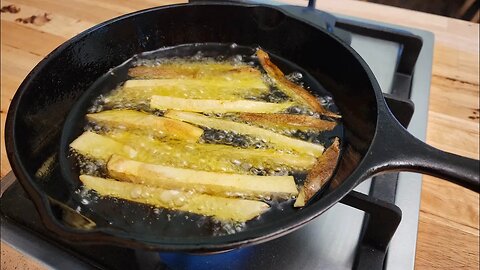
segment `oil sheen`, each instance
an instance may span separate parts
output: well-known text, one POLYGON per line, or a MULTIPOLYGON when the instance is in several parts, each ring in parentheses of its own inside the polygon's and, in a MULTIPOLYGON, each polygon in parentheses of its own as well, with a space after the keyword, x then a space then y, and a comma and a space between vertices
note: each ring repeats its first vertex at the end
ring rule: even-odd
MULTIPOLYGON (((133 110, 163 116, 165 111, 152 109, 149 105, 151 96, 154 95, 193 99, 247 100, 279 103, 291 101, 264 72, 254 54, 254 48, 247 54, 237 54, 233 53, 216 55, 208 50, 202 51, 202 45, 197 44, 193 54, 177 56, 172 53, 165 57, 164 49, 145 53, 135 56, 99 79, 94 85, 104 85, 88 109, 88 113, 97 113, 109 110, 133 110), (160 79, 162 83, 149 86, 137 86, 128 82, 132 79, 139 80, 160 79), (160 66, 171 71, 153 75, 143 71, 160 66), (134 75, 126 70, 141 66, 134 75), (235 67, 238 72, 231 72, 231 67, 235 67), (259 76, 251 76, 258 72, 259 76)), ((82 129, 103 135, 115 141, 130 147, 135 150, 135 160, 143 162, 179 168, 250 175, 269 176, 293 175, 297 186, 301 186, 316 157, 300 154, 288 149, 278 149, 266 140, 235 132, 198 126, 203 129, 203 134, 197 142, 174 140, 146 129, 133 131, 121 126, 109 127, 101 123, 89 121, 82 129), (298 155, 298 160, 291 161, 290 155, 298 155), (253 154, 251 149, 260 150, 253 154)), ((205 113, 203 115, 217 119, 229 120, 266 129, 279 134, 328 147, 334 137, 342 137, 342 125, 339 119, 326 118, 313 112, 306 106, 297 104, 286 109, 283 113, 311 116, 336 122, 336 127, 332 130, 321 131, 267 126, 242 120, 236 113, 225 113, 221 114, 205 113)), ((178 220, 178 216, 183 216, 185 221, 200 227, 208 221, 213 235, 222 235, 235 233, 243 230, 249 224, 244 222, 231 222, 180 211, 171 211, 152 206, 154 215, 165 216, 167 221, 178 220)), ((79 174, 109 178, 105 160, 93 159, 72 151, 75 167, 79 174)), ((317 90, 318 84, 312 84, 313 78, 300 68, 286 71, 287 79, 304 87, 314 93, 324 93, 317 90)), ((184 204, 195 191, 190 190, 164 192, 160 199, 176 206, 184 204)), ((283 200, 266 196, 260 199, 270 205, 270 211, 281 211, 285 208, 292 208, 294 198, 283 200)), ((76 194, 80 199, 81 207, 101 203, 102 198, 94 195, 92 191, 86 192, 80 188, 76 194)), ((332 98, 326 94, 314 94, 322 105, 333 112, 337 112, 332 98)), ((148 188, 136 188, 130 192, 131 199, 151 196, 148 188)), ((131 203, 123 201, 117 206, 122 207, 131 203)), ((233 52, 237 48, 237 44, 230 44, 233 52)), ((241 197, 241 194, 232 194, 232 196, 241 197)))

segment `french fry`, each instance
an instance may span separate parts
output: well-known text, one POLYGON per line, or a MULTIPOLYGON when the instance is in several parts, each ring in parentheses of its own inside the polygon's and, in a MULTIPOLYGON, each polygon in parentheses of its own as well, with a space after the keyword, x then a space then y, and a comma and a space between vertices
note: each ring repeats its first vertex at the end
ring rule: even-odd
POLYGON ((259 199, 272 197, 279 198, 287 198, 294 196, 298 193, 293 176, 259 176, 234 174, 203 171, 171 167, 140 162, 132 160, 113 154, 107 164, 108 174, 115 179, 168 189, 174 189, 186 191, 190 190, 213 195, 259 199))
POLYGON ((232 81, 227 80, 209 79, 159 79, 137 80, 127 80, 124 84, 124 88, 143 87, 168 87, 191 88, 214 88, 221 89, 225 91, 228 89, 245 88, 268 89, 268 87, 263 81, 260 76, 259 78, 252 78, 247 80, 243 80, 239 85, 232 84, 232 81))
POLYGON ((91 189, 103 196, 109 196, 150 205, 175 210, 179 210, 209 216, 215 217, 221 220, 229 220, 243 222, 253 219, 269 209, 269 205, 263 202, 241 199, 219 197, 195 193, 190 193, 172 190, 168 190, 131 183, 118 181, 85 175, 81 175, 80 180, 87 189, 91 189))
POLYGON ((335 139, 332 145, 326 149, 324 154, 320 157, 319 157, 317 162, 312 169, 308 174, 303 186, 300 190, 298 197, 294 204, 294 207, 303 207, 322 187, 332 176, 338 161, 340 151, 338 138, 335 139))
POLYGON ((226 145, 216 144, 191 143, 183 141, 161 141, 128 132, 107 133, 106 136, 124 144, 131 146, 139 152, 135 160, 151 163, 164 165, 210 171, 250 174, 249 167, 273 169, 280 167, 286 167, 294 171, 302 171, 310 169, 316 161, 315 157, 309 155, 288 153, 283 152, 272 149, 253 149, 249 148, 245 149, 226 145))
POLYGON ((273 79, 278 88, 287 94, 291 98, 299 104, 306 104, 311 109, 315 112, 337 118, 340 116, 329 111, 322 106, 317 99, 301 86, 290 81, 285 77, 283 73, 275 64, 271 62, 269 55, 263 50, 259 49, 256 53, 260 63, 271 79, 273 79))
POLYGON ((257 97, 269 91, 268 85, 263 81, 261 76, 240 80, 233 81, 222 79, 192 79, 188 78, 182 79, 168 79, 146 80, 128 80, 122 87, 115 90, 109 95, 104 98, 104 102, 108 105, 117 104, 148 104, 152 95, 168 96, 182 98, 207 99, 243 100, 247 97, 257 97))
POLYGON ((113 154, 124 156, 138 161, 175 167, 179 167, 209 171, 224 172, 246 174, 251 174, 249 167, 273 169, 279 167, 286 167, 294 171, 304 171, 310 169, 316 161, 315 157, 308 155, 302 155, 279 152, 272 149, 245 149, 229 146, 217 144, 210 144, 190 143, 183 141, 161 141, 145 136, 140 135, 125 131, 109 133, 102 135, 87 131, 70 144, 71 148, 78 153, 94 159, 102 160, 106 162, 113 154), (245 163, 246 167, 240 165, 245 163))
POLYGON ((154 95, 151 99, 150 106, 152 108, 162 110, 177 110, 194 112, 217 113, 240 112, 270 113, 283 111, 294 105, 292 102, 280 103, 273 103, 245 100, 236 100, 238 101, 225 100, 189 99, 180 98, 165 96, 158 96, 154 95))
POLYGON ((129 69, 128 75, 136 79, 162 79, 185 78, 212 78, 232 80, 239 80, 248 79, 254 77, 261 77, 261 74, 259 70, 253 67, 246 65, 235 65, 225 62, 218 62, 214 61, 208 62, 200 62, 173 61, 171 62, 163 63, 157 66, 137 66, 129 69))
POLYGON ((131 110, 110 110, 92 114, 87 114, 87 119, 94 122, 114 128, 142 131, 145 132, 150 132, 157 137, 163 137, 167 136, 172 138, 192 141, 196 141, 203 135, 203 130, 192 125, 182 122, 137 111, 131 110))
POLYGON ((137 156, 138 152, 130 146, 123 144, 105 136, 99 135, 95 133, 87 131, 74 140, 69 146, 78 153, 91 158, 106 161, 110 158, 112 154, 115 154, 127 157, 133 158, 137 156))
POLYGON ((291 130, 308 130, 321 131, 332 130, 336 126, 336 122, 319 119, 311 116, 303 115, 284 114, 268 113, 252 113, 248 112, 246 113, 240 113, 238 116, 241 120, 255 124, 268 127, 275 128, 291 130))
POLYGON ((170 118, 210 128, 231 131, 247 135, 266 140, 267 142, 273 144, 278 149, 290 149, 298 152, 315 156, 320 156, 323 152, 324 148, 322 145, 311 143, 279 134, 272 131, 257 127, 249 126, 251 125, 231 121, 207 117, 196 113, 177 111, 169 111, 163 116, 170 118))

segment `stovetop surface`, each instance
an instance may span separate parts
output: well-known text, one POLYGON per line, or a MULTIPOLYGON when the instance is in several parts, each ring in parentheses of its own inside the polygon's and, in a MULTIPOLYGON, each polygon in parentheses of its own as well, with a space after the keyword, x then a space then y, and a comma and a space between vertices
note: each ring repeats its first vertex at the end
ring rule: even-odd
MULTIPOLYGON (((365 212, 340 203, 300 229, 283 237, 265 243, 220 254, 204 256, 178 253, 165 253, 151 252, 108 246, 88 246, 66 243, 58 239, 43 227, 34 207, 18 183, 14 183, 1 198, 2 226, 2 240, 7 242, 41 261, 52 268, 69 269, 73 266, 80 269, 100 268, 111 269, 290 269, 352 269, 358 253, 358 243, 361 238, 365 212)), ((403 219, 392 241, 384 268, 389 269, 413 269, 421 185, 421 176, 405 173, 401 173, 393 191, 395 195, 391 200, 402 209, 403 219)), ((366 61, 377 78, 382 89, 386 93, 395 92, 396 72, 403 45, 356 33, 351 33, 351 45, 366 61)), ((394 26, 395 31, 401 30, 421 36, 423 43, 412 81, 412 92, 406 95, 415 103, 416 109, 408 130, 421 140, 425 138, 433 48, 433 35, 428 32, 394 26)), ((365 24, 365 19, 351 18, 338 15, 344 24, 365 24)), ((371 181, 367 180, 355 190, 368 194, 371 188, 371 181)), ((375 23, 376 27, 385 28, 385 24, 375 23)))

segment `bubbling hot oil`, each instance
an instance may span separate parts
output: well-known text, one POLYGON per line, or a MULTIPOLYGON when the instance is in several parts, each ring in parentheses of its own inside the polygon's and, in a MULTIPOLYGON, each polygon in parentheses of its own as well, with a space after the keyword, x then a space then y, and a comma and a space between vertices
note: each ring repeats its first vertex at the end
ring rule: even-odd
MULTIPOLYGON (((149 108, 148 90, 138 89, 134 91, 126 91, 121 82, 108 93, 100 95, 93 101, 92 106, 88 109, 88 113, 96 113, 107 110, 114 110, 127 109, 148 112, 162 117, 165 112, 149 108)), ((257 175, 293 175, 298 186, 302 186, 307 173, 299 173, 284 165, 273 165, 258 160, 248 161, 235 157, 225 157, 225 171, 257 175)), ((148 66, 153 67, 170 63, 212 63, 220 61, 229 63, 235 66, 248 66, 258 68, 259 65, 254 55, 235 55, 227 58, 222 56, 211 58, 200 51, 191 57, 187 58, 155 58, 151 59, 136 57, 131 60, 134 66, 148 66)), ((152 206, 153 212, 158 218, 165 214, 168 220, 172 220, 181 215, 200 228, 208 222, 213 235, 223 235, 237 233, 246 228, 247 224, 243 222, 230 222, 217 220, 211 217, 207 217, 179 211, 166 211, 152 206)), ((222 130, 203 128, 205 132, 200 139, 200 143, 211 144, 220 144, 243 148, 269 149, 268 143, 260 139, 222 130)), ((158 162, 155 155, 165 155, 165 152, 153 151, 153 155, 140 157, 146 161, 163 165, 176 167, 209 170, 209 162, 214 162, 203 154, 199 154, 185 146, 183 155, 179 154, 169 157, 169 162, 158 162)), ((262 77, 269 91, 260 91, 256 89, 247 90, 240 93, 243 99, 277 103, 285 102, 290 100, 286 94, 276 87, 271 78, 263 73, 262 77)), ((79 173, 108 178, 106 163, 102 161, 90 159, 72 152, 76 160, 79 173)), ((312 132, 273 130, 280 133, 315 143, 325 143, 326 136, 312 132)), ((287 207, 292 207, 292 198, 286 201, 280 201, 275 198, 266 197, 261 200, 270 205, 272 211, 282 211, 287 207)), ((77 194, 81 199, 82 206, 99 202, 98 197, 94 193, 79 189, 77 194)), ((286 109, 286 113, 319 116, 306 107, 297 105, 286 109)), ((294 71, 286 75, 286 79, 309 88, 303 80, 304 76, 300 71, 294 71)), ((100 133, 107 133, 115 131, 93 123, 87 123, 84 129, 100 133)), ((185 93, 177 97, 190 98, 198 98, 203 93, 198 89, 188 89, 185 93)), ((332 98, 328 96, 317 97, 323 106, 330 109, 334 106, 332 98)), ((143 189, 133 190, 131 195, 132 199, 151 195, 145 193, 143 189)), ((238 96, 222 93, 216 93, 212 96, 217 99, 227 99, 238 98, 238 96)), ((211 116, 238 121, 235 117, 228 114, 210 115, 211 116)), ((145 147, 151 148, 156 146, 145 141, 145 147)), ((225 75, 223 79, 228 80, 234 80, 225 75)), ((241 194, 228 194, 242 198, 241 194)), ((181 198, 171 202, 181 203, 181 198)), ((113 201, 120 202, 117 198, 112 198, 113 201)), ((126 76, 123 81, 131 78, 126 76)), ((163 94, 159 89, 157 94, 163 94)), ((115 68, 111 73, 113 76, 115 68)), ((182 198, 184 203, 186 198, 182 198)), ((168 200, 167 196, 163 199, 168 200)))

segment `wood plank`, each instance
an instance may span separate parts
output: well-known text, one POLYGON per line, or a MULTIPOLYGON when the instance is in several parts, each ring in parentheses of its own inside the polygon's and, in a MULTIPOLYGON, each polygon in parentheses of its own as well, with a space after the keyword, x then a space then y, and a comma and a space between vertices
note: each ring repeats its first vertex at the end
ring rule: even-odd
POLYGON ((60 14, 67 17, 74 18, 77 20, 95 24, 105 21, 118 16, 140 10, 158 6, 180 3, 184 3, 187 1, 169 0, 156 1, 154 0, 145 0, 135 1, 123 0, 119 1, 115 0, 104 0, 100 1, 92 0, 72 0, 68 1, 48 0, 15 0, 13 1, 21 7, 26 6, 46 11, 54 15, 56 14, 60 14))
MULTIPOLYGON (((60 13, 54 13, 46 9, 41 6, 37 8, 36 6, 24 5, 17 5, 22 8, 18 14, 4 13, 3 12, 1 20, 20 24, 20 22, 14 22, 18 18, 23 18, 48 13, 51 19, 52 20, 42 25, 28 24, 22 24, 27 27, 54 35, 57 35, 68 39, 85 30, 95 25, 95 23, 87 21, 83 21, 74 17, 66 16, 60 13)), ((5 5, 14 4, 13 2, 7 1, 3 1, 2 4, 5 5)), ((68 10, 75 9, 73 4, 68 10)), ((69 2, 59 1, 56 3, 67 3, 69 2)))
POLYGON ((118 5, 116 10, 112 10, 111 5, 110 7, 103 1, 98 1, 96 5, 90 1, 78 1, 74 0, 68 1, 42 0, 37 1, 33 0, 13 0, 17 5, 22 8, 22 12, 28 16, 36 14, 40 11, 46 12, 52 15, 52 17, 59 16, 72 19, 73 21, 77 21, 93 25, 98 23, 131 11, 131 9, 125 9, 122 5, 118 5))
POLYGON ((2 99, 1 106, 2 114, 7 111, 10 101, 18 87, 25 77, 30 71, 43 57, 32 54, 24 50, 8 46, 9 45, 2 45, 1 50, 2 57, 1 58, 1 62, 2 78, 1 82, 2 91, 1 95, 2 99))
POLYGON ((478 253, 479 241, 478 235, 474 235, 464 231, 460 230, 454 225, 445 224, 439 221, 437 217, 429 214, 422 211, 420 216, 419 229, 419 234, 417 244, 416 269, 467 269, 469 270, 478 269, 479 263, 478 253))
MULTIPOLYGON (((434 76, 437 76, 456 81, 468 83, 478 87, 479 81, 478 70, 479 72, 479 62, 474 60, 479 58, 478 48, 479 44, 478 43, 469 45, 477 46, 477 51, 471 50, 466 50, 465 48, 457 46, 447 46, 439 42, 436 42, 434 53, 434 57, 433 72, 434 76)), ((471 31, 468 35, 479 37, 479 32, 471 31)), ((470 42, 467 42, 468 45, 470 42)))
POLYGON ((23 50, 42 57, 46 55, 67 40, 67 39, 58 35, 40 31, 17 22, 6 21, 2 21, 1 25, 2 41, 2 45, 7 45, 11 47, 23 50))
POLYGON ((1 245, 1 270, 15 270, 19 269, 26 270, 42 270, 47 268, 42 266, 36 261, 32 260, 31 258, 27 257, 7 244, 5 244, 2 240, 1 245))
POLYGON ((479 235, 479 219, 478 204, 479 194, 446 181, 442 181, 434 177, 428 176, 424 176, 422 203, 421 208, 422 213, 432 215, 445 222, 451 222, 453 217, 457 217, 453 221, 450 226, 456 226, 459 230, 464 231, 477 236, 479 235))
POLYGON ((446 113, 460 119, 465 120, 470 123, 479 125, 477 121, 470 116, 478 115, 479 101, 478 99, 473 99, 472 96, 475 96, 478 92, 478 84, 474 84, 440 76, 435 74, 432 78, 432 82, 430 102, 430 111, 441 113, 446 113))

